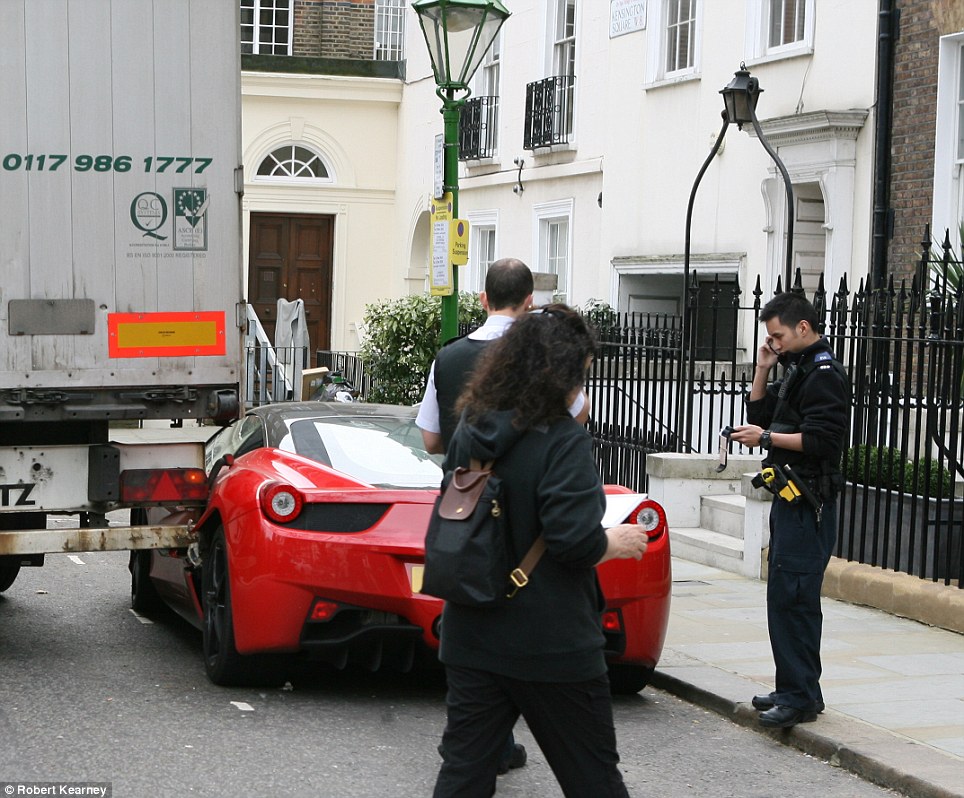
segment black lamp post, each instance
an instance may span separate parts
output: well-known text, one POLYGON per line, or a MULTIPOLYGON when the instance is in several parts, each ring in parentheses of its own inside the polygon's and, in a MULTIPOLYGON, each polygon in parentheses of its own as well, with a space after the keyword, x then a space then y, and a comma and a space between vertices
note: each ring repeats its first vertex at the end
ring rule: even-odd
POLYGON ((783 176, 787 197, 787 227, 786 264, 784 278, 784 290, 790 290, 792 283, 792 254, 794 210, 794 203, 792 185, 787 169, 775 151, 764 136, 756 115, 756 106, 760 95, 763 91, 757 79, 751 76, 742 63, 729 84, 720 91, 724 98, 726 113, 729 120, 736 123, 741 131, 744 123, 751 122, 761 144, 774 161, 783 176))
MULTIPOLYGON (((442 112, 444 125, 443 190, 452 193, 452 218, 458 218, 458 133, 461 108, 470 92, 469 83, 510 12, 497 0, 416 0, 412 6, 418 17, 429 52, 437 88, 436 92, 442 101, 442 112)), ((452 293, 441 298, 441 338, 443 343, 458 334, 458 284, 457 269, 452 269, 452 293)))
MULTIPOLYGON (((692 187, 687 208, 684 248, 684 298, 681 317, 682 335, 682 354, 689 364, 689 384, 693 384, 695 373, 695 343, 691 328, 688 296, 690 277, 690 260, 692 213, 697 189, 709 165, 719 150, 731 122, 736 123, 741 131, 744 124, 751 123, 761 144, 774 161, 783 176, 786 192, 787 218, 786 261, 784 279, 784 290, 789 290, 792 283, 793 228, 794 204, 792 185, 787 169, 763 134, 755 112, 759 96, 763 91, 757 78, 751 76, 742 62, 732 81, 719 91, 723 95, 725 108, 722 114, 722 126, 713 147, 700 169, 692 187)), ((677 410, 685 426, 677 425, 677 429, 681 431, 678 448, 690 440, 693 411, 693 397, 685 391, 684 382, 681 378, 677 398, 677 410)))

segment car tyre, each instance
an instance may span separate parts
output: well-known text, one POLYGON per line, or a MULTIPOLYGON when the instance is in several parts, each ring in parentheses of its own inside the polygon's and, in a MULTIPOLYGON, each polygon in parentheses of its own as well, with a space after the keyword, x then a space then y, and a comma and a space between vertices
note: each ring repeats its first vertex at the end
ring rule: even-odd
POLYGON ((215 684, 222 686, 255 686, 273 684, 277 679, 272 675, 268 659, 260 656, 239 654, 235 646, 232 605, 227 546, 223 528, 217 528, 203 562, 202 576, 203 632, 203 649, 205 668, 208 677, 215 684))
POLYGON ((621 664, 610 664, 609 669, 610 690, 613 695, 632 695, 641 691, 649 682, 656 667, 650 667, 621 664))
POLYGON ((16 562, 14 557, 12 562, 4 562, 4 558, 0 558, 0 592, 3 592, 12 586, 18 575, 21 567, 19 562, 16 562))
POLYGON ((135 550, 130 553, 129 569, 131 573, 131 608, 136 612, 142 614, 153 614, 164 608, 164 604, 150 576, 151 559, 152 555, 150 550, 135 550))
MULTIPOLYGON (((163 608, 164 604, 153 582, 150 578, 150 569, 152 558, 152 550, 132 550, 130 554, 129 567, 131 574, 131 607, 136 613, 147 614, 155 613, 163 608)), ((140 508, 131 509, 130 522, 132 526, 139 526, 148 524, 146 511, 140 508)))

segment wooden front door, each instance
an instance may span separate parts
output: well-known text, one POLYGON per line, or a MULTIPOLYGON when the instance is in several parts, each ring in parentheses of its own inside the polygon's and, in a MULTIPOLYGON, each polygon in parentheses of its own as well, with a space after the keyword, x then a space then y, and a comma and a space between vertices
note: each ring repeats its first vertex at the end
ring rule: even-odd
POLYGON ((273 341, 278 299, 304 300, 310 342, 309 363, 314 364, 314 350, 330 348, 331 300, 333 259, 333 231, 334 217, 315 215, 282 215, 251 213, 248 296, 269 338, 273 341))

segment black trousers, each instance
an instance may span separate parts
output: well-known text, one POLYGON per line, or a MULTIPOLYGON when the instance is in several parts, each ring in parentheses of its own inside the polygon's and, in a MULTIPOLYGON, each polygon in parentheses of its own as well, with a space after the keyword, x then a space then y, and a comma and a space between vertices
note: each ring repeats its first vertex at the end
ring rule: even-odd
POLYGON ((573 683, 546 683, 522 681, 484 671, 458 667, 447 667, 447 723, 442 742, 443 760, 434 791, 434 798, 490 798, 495 791, 498 761, 507 737, 520 714, 524 717, 567 798, 629 798, 619 769, 608 677, 573 683))
POLYGON ((820 526, 816 522, 816 515, 808 505, 792 505, 775 498, 771 514, 771 544, 767 586, 767 612, 768 630, 775 666, 775 689, 773 697, 776 704, 809 711, 823 700, 819 682, 822 671, 820 652, 823 619, 820 596, 824 572, 835 537, 837 513, 833 502, 825 503, 820 526))

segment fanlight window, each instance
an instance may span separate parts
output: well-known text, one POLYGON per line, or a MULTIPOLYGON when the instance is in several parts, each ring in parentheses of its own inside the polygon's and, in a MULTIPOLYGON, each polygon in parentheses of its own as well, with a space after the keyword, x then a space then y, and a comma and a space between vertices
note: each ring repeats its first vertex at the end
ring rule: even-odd
POLYGON ((263 160, 258 169, 258 177, 264 177, 315 180, 319 179, 326 180, 330 178, 328 171, 320 156, 305 147, 296 145, 287 145, 276 149, 263 160))

